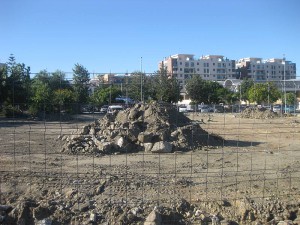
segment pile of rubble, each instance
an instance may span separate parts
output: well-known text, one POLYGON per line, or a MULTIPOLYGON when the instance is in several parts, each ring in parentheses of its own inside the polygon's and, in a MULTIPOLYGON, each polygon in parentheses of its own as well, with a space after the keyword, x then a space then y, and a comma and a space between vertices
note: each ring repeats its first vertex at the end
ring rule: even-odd
POLYGON ((278 117, 278 114, 273 112, 273 111, 266 109, 262 109, 255 107, 248 107, 250 108, 246 108, 240 115, 241 118, 261 119, 267 119, 274 118, 278 117))
POLYGON ((214 202, 198 202, 195 204, 182 199, 173 203, 173 207, 146 205, 133 206, 125 204, 114 206, 108 202, 104 202, 101 204, 96 204, 92 202, 78 206, 76 204, 72 207, 58 199, 53 199, 46 201, 38 201, 31 199, 24 200, 15 206, 5 205, 0 205, 0 224, 12 225, 19 224, 53 225, 58 224, 81 224, 85 225, 92 224, 109 224, 156 225, 169 224, 176 225, 199 224, 225 225, 252 224, 260 225, 267 224, 287 225, 300 224, 299 202, 286 203, 275 200, 269 200, 264 204, 245 198, 229 202, 225 200, 218 203, 214 202))
POLYGON ((137 104, 133 107, 128 109, 104 116, 101 120, 96 121, 83 127, 79 131, 69 136, 66 135, 58 137, 64 141, 63 150, 74 154, 80 153, 87 154, 100 154, 123 153, 142 151, 156 153, 168 153, 176 151, 183 151, 209 145, 219 145, 222 141, 220 137, 212 135, 203 130, 198 123, 193 122, 171 105, 154 102, 150 104, 137 104))

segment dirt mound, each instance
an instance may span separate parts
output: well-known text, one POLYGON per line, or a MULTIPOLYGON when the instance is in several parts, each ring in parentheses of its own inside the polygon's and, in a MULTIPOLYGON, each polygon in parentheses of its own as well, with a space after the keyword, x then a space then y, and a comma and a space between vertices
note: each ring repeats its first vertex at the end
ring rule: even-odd
POLYGON ((245 118, 260 119, 265 119, 274 118, 278 117, 278 114, 266 109, 261 109, 256 107, 254 108, 248 107, 250 108, 246 108, 240 115, 241 118, 245 118))
POLYGON ((190 122, 192 121, 181 113, 179 113, 175 107, 169 104, 165 104, 154 102, 150 104, 138 104, 131 108, 118 112, 112 115, 106 115, 101 119, 85 126, 76 133, 70 136, 62 136, 60 137, 65 143, 63 147, 63 151, 67 151, 71 153, 103 154, 120 152, 121 153, 142 151, 156 153, 167 153, 177 151, 182 151, 203 146, 212 145, 217 145, 221 143, 219 137, 209 134, 201 128, 199 124, 190 122))

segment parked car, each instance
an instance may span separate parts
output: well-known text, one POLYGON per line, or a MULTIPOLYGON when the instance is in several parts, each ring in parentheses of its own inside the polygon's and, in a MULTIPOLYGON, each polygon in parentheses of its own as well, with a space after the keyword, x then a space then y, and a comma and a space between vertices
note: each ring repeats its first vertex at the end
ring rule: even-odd
POLYGON ((215 105, 212 107, 213 111, 213 112, 218 113, 223 113, 224 111, 224 106, 220 105, 215 105))
POLYGON ((199 105, 198 107, 198 111, 202 113, 206 113, 211 112, 211 108, 207 105, 199 105))
POLYGON ((100 109, 100 113, 107 113, 108 107, 108 105, 103 105, 100 109))
POLYGON ((270 105, 264 105, 260 107, 262 108, 262 109, 271 111, 272 110, 272 106, 270 105))
POLYGON ((283 107, 283 111, 286 113, 294 113, 296 111, 294 105, 285 105, 287 106, 283 107))
POLYGON ((280 105, 274 105, 273 108, 273 112, 280 113, 282 112, 282 106, 280 105))
POLYGON ((179 112, 187 112, 188 111, 186 106, 179 106, 178 109, 179 112))
POLYGON ((123 110, 123 106, 121 105, 110 105, 107 110, 108 115, 109 114, 113 114, 119 111, 123 110))

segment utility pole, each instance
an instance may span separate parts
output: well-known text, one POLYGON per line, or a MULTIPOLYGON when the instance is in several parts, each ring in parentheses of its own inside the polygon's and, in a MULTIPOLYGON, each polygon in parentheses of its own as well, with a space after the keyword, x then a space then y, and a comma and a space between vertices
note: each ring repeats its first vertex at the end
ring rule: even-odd
MULTIPOLYGON (((270 105, 270 96, 269 91, 270 93, 269 80, 269 72, 267 72, 267 77, 268 91, 268 108, 270 105)), ((271 109, 271 108, 270 107, 270 109, 271 109)))
POLYGON ((285 67, 286 62, 285 58, 285 54, 283 54, 283 60, 284 74, 284 113, 286 113, 286 81, 285 83, 286 78, 285 67))
POLYGON ((143 77, 142 68, 143 70, 142 65, 142 56, 141 59, 140 63, 141 69, 141 91, 140 95, 141 99, 141 102, 143 102, 143 77))

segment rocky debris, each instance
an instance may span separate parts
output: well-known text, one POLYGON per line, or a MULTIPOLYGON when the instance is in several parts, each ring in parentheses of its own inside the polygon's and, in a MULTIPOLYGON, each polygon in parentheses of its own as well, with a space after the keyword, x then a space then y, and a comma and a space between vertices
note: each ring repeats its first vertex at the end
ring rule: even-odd
POLYGON ((278 117, 278 114, 274 112, 267 109, 261 108, 261 109, 257 107, 248 107, 250 108, 246 108, 240 115, 241 118, 261 119, 267 119, 274 118, 278 117))
POLYGON ((191 120, 181 113, 178 112, 176 108, 169 104, 165 104, 154 102, 150 104, 138 104, 133 107, 112 115, 105 115, 102 119, 90 124, 84 126, 77 132, 72 135, 58 137, 64 142, 63 151, 75 154, 93 154, 97 155, 119 153, 127 153, 141 151, 156 153, 169 153, 175 151, 184 151, 210 145, 217 145, 221 144, 221 138, 210 134, 203 130, 198 123, 192 123, 191 120))
MULTIPOLYGON (((282 202, 275 198, 262 200, 244 199, 240 199, 224 200, 224 202, 194 200, 190 202, 184 199, 179 199, 170 197, 170 202, 160 202, 159 206, 150 199, 135 199, 135 203, 129 201, 131 199, 122 198, 119 192, 115 199, 102 194, 104 192, 88 192, 84 189, 75 191, 71 189, 60 192, 57 190, 46 189, 49 191, 43 191, 44 195, 44 200, 39 199, 9 198, 2 196, 7 201, 4 205, 0 205, 0 209, 2 217, 0 224, 12 225, 15 224, 36 224, 40 225, 69 224, 129 224, 160 225, 169 224, 176 225, 199 224, 224 225, 237 224, 278 224, 282 225, 299 224, 300 219, 299 200, 287 203, 282 202)), ((106 189, 114 185, 122 190, 122 183, 116 178, 105 182, 99 182, 100 186, 104 185, 106 189)))
POLYGON ((156 210, 154 209, 147 217, 144 223, 144 225, 162 225, 162 219, 160 213, 156 210))
POLYGON ((13 208, 11 206, 7 205, 0 205, 0 224, 4 222, 5 221, 8 214, 13 208))

